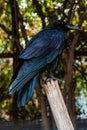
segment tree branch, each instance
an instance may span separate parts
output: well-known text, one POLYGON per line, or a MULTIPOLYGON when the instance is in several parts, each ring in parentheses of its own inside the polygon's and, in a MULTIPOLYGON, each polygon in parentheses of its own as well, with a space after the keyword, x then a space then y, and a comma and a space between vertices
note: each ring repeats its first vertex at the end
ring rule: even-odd
POLYGON ((82 17, 81 18, 80 22, 79 22, 78 26, 81 27, 84 20, 87 20, 87 6, 85 10, 85 11, 82 17))
POLYGON ((0 22, 0 28, 2 28, 7 34, 12 35, 12 31, 11 31, 4 25, 0 22))
POLYGON ((64 20, 66 16, 66 15, 64 11, 66 8, 68 1, 69 0, 65 0, 63 3, 63 10, 62 15, 63 15, 61 19, 62 20, 64 20))
POLYGON ((81 51, 75 51, 75 57, 80 56, 87 56, 87 51, 85 50, 81 51))
MULTIPOLYGON (((76 33, 71 44, 69 51, 70 58, 69 59, 69 64, 70 62, 69 66, 73 66, 71 65, 73 61, 72 59, 74 58, 74 51, 75 53, 74 49, 78 41, 80 35, 80 31, 76 31, 76 33), (72 53, 71 54, 71 52, 72 52, 72 53)), ((80 20, 79 24, 78 25, 80 28, 82 25, 83 21, 87 19, 87 9, 86 9, 83 15, 80 20)), ((69 72, 70 72, 70 71, 69 70, 69 72)))
POLYGON ((23 18, 21 14, 20 13, 19 11, 19 19, 21 28, 22 34, 26 43, 28 42, 28 40, 25 28, 23 21, 23 18))
POLYGON ((39 4, 38 0, 32 0, 32 4, 36 7, 37 11, 38 14, 42 21, 42 27, 44 28, 46 26, 45 19, 45 15, 42 10, 42 6, 43 5, 39 4))
POLYGON ((87 32, 81 31, 80 34, 81 37, 86 38, 87 38, 87 32))
POLYGON ((13 58, 15 54, 9 53, 0 53, 0 58, 13 58))
POLYGON ((75 0, 71 3, 70 8, 68 15, 68 20, 70 24, 73 18, 74 13, 74 9, 73 8, 75 4, 75 0))
MULTIPOLYGON (((69 89, 71 85, 72 81, 72 77, 73 67, 74 58, 75 52, 75 48, 77 44, 80 34, 80 31, 76 31, 75 35, 69 49, 68 56, 64 57, 68 59, 67 62, 68 63, 64 65, 66 65, 65 69, 66 68, 65 72, 66 70, 65 77, 65 83, 64 92, 64 96, 65 102, 69 103, 66 101, 68 100, 66 95, 70 94, 69 93, 69 89)), ((81 27, 83 22, 87 17, 87 8, 84 13, 79 22, 78 26, 81 27)), ((64 54, 67 55, 67 53, 64 54)))

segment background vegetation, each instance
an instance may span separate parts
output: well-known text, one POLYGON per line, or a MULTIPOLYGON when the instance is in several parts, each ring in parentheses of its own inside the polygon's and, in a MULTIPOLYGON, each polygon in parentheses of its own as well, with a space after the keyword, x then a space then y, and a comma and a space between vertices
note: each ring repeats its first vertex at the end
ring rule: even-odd
POLYGON ((3 119, 17 121, 19 118, 19 120, 24 119, 32 120, 37 118, 41 119, 42 117, 43 122, 47 123, 47 116, 51 115, 50 109, 45 95, 43 91, 43 88, 38 86, 35 91, 31 100, 25 107, 19 109, 18 110, 16 100, 17 102, 17 94, 12 95, 14 96, 9 96, 8 94, 9 84, 11 80, 13 74, 16 70, 18 64, 17 57, 22 51, 25 48, 26 44, 32 37, 34 35, 43 28, 50 22, 57 18, 59 19, 63 16, 65 16, 65 20, 73 24, 77 25, 82 29, 79 31, 72 31, 68 34, 69 38, 67 46, 64 51, 62 57, 60 64, 56 72, 56 76, 61 79, 60 85, 64 98, 68 110, 73 124, 75 124, 76 117, 77 118, 87 118, 87 62, 87 1, 85 0, 29 0, 4 0, 6 1, 0 0, 0 119, 5 118, 3 119))

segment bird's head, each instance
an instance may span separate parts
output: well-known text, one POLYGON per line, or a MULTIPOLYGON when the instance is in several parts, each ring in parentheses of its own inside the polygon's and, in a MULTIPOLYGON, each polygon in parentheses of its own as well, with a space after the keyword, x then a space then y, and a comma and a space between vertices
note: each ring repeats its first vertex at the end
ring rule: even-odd
POLYGON ((80 30, 78 26, 75 26, 66 22, 60 20, 56 20, 54 21, 48 25, 48 27, 53 28, 55 29, 60 28, 64 31, 66 32, 70 30, 80 30))

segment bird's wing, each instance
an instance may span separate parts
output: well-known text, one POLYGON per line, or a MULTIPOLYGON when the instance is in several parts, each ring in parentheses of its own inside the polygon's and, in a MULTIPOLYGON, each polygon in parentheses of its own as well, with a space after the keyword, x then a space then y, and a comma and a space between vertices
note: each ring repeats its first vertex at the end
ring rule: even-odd
POLYGON ((37 74, 38 74, 41 69, 45 66, 46 66, 46 59, 44 58, 42 59, 35 59, 31 61, 33 62, 29 61, 25 61, 21 68, 20 69, 16 78, 12 83, 10 86, 9 93, 9 94, 13 94, 13 93, 22 89, 25 84, 29 81, 37 74))
POLYGON ((51 38, 50 36, 47 40, 46 34, 43 40, 43 38, 42 38, 38 40, 37 38, 35 41, 35 45, 33 41, 32 43, 29 47, 28 46, 25 50, 20 56, 20 58, 21 58, 25 59, 24 63, 20 69, 18 74, 16 78, 12 83, 10 87, 9 92, 11 94, 15 92, 16 91, 18 91, 23 88, 23 86, 37 74, 48 64, 49 64, 53 61, 54 61, 57 56, 61 53, 64 47, 64 42, 65 44, 64 40, 63 35, 62 33, 59 33, 55 31, 55 32, 52 33, 51 38), (39 47, 38 45, 39 45, 38 42, 42 43, 42 45, 41 43, 39 47), (27 59, 32 59, 30 60, 25 60, 27 59), (48 43, 47 41, 48 39, 48 43), (36 52, 35 50, 36 48, 36 52))
POLYGON ((63 41, 64 39, 64 34, 60 32, 57 30, 46 30, 39 33, 39 34, 34 37, 36 38, 33 38, 30 42, 29 46, 28 44, 27 46, 23 52, 22 53, 21 55, 20 53, 19 59, 29 60, 30 59, 38 57, 40 58, 44 57, 48 55, 55 49, 57 49, 59 52, 60 53, 62 47, 61 43, 65 41, 63 41))

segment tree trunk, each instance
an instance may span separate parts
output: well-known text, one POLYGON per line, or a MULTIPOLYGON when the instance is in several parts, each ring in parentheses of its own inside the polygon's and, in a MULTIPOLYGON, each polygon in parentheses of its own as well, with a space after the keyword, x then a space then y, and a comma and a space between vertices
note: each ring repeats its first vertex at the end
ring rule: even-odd
POLYGON ((69 55, 70 56, 66 59, 67 63, 66 65, 65 63, 65 84, 63 94, 65 102, 66 105, 70 116, 72 122, 75 128, 76 124, 76 120, 75 105, 75 86, 73 82, 73 62, 74 54, 71 50, 71 53, 73 53, 73 56, 69 55), (71 60, 72 58, 72 62, 71 60))
MULTIPOLYGON (((19 30, 18 32, 19 28, 19 24, 18 15, 18 10, 17 1, 15 0, 10 0, 11 13, 12 17, 12 31, 13 45, 13 53, 16 54, 14 58, 13 59, 13 74, 16 70, 18 62, 17 61, 17 56, 19 55, 21 48, 19 42, 19 30)), ((13 104, 12 102, 13 106, 13 119, 16 123, 18 119, 18 115, 17 100, 17 94, 14 94, 13 99, 13 104)))
POLYGON ((17 94, 16 92, 13 96, 13 101, 12 105, 13 113, 13 117, 14 123, 18 124, 17 123, 18 118, 18 114, 17 101, 17 94))
POLYGON ((41 111, 42 123, 42 130, 50 130, 49 126, 49 122, 47 116, 46 104, 44 98, 43 93, 42 95, 41 87, 39 81, 38 82, 36 86, 36 91, 38 98, 39 103, 41 111))
POLYGON ((68 107, 69 109, 68 110, 71 120, 73 124, 74 128, 76 128, 76 114, 75 101, 75 86, 72 82, 72 84, 69 91, 68 96, 68 107), (69 99, 70 99, 70 100, 69 101, 69 99))
MULTIPOLYGON (((73 83, 73 65, 74 61, 75 49, 77 43, 80 35, 80 31, 76 31, 75 35, 69 49, 69 51, 66 51, 65 54, 64 58, 65 64, 64 62, 65 68, 65 82, 64 93, 63 91, 65 101, 70 115, 70 119, 71 118, 74 125, 75 121, 75 101, 74 97, 75 87, 73 83), (72 115, 73 113, 74 115, 74 116, 72 115)), ((87 9, 86 9, 79 22, 78 25, 80 28, 82 25, 83 21, 87 19, 87 9)))

